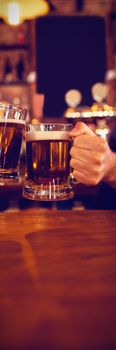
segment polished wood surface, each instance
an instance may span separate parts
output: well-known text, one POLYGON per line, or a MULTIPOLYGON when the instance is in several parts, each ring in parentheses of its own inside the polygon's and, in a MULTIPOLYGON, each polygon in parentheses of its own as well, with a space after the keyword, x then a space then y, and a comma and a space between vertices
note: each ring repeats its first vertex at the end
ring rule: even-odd
POLYGON ((4 350, 8 349, 59 350, 116 350, 116 211, 71 211, 45 210, 37 208, 14 213, 8 212, 0 214, 0 349, 4 350))

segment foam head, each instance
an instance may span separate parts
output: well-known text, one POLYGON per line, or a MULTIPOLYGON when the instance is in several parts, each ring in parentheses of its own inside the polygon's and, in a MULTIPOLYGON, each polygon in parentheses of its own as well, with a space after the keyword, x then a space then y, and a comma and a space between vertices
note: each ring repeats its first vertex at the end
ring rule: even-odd
POLYGON ((25 120, 19 119, 4 118, 0 118, 0 123, 8 124, 8 123, 12 124, 10 123, 15 124, 20 124, 25 125, 25 120))
POLYGON ((27 132, 26 133, 26 139, 27 143, 29 141, 50 140, 59 140, 57 141, 64 140, 70 140, 70 137, 68 132, 66 131, 29 131, 27 132))

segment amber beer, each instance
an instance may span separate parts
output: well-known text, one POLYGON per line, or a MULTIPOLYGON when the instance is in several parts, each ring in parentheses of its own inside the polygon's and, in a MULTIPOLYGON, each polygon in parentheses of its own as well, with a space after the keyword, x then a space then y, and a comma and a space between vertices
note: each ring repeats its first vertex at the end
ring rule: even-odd
POLYGON ((0 179, 17 177, 18 175, 18 165, 21 147, 23 134, 25 122, 23 120, 7 119, 5 122, 5 119, 0 119, 0 179))
POLYGON ((45 178, 47 182, 50 179, 59 178, 60 182, 64 182, 67 178, 69 175, 69 157, 70 141, 68 140, 55 139, 57 140, 33 140, 27 141, 27 145, 26 146, 27 150, 26 155, 27 153, 27 175, 29 180, 34 180, 37 184, 39 180, 40 182, 40 178, 45 178))
MULTIPOLYGON (((46 200, 56 200, 72 198, 73 193, 70 190, 68 183, 68 180, 70 172, 70 154, 71 140, 68 133, 65 129, 63 130, 54 130, 32 131, 26 132, 26 184, 26 193, 24 188, 24 195, 29 198, 28 195, 31 196, 31 191, 34 195, 35 192, 35 199, 46 200)), ((34 199, 33 197, 29 199, 34 199)))

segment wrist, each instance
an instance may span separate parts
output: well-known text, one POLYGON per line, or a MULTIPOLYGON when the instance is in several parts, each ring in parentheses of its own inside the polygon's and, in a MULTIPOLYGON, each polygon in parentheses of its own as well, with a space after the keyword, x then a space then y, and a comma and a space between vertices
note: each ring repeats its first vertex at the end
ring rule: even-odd
POLYGON ((110 151, 111 153, 109 160, 109 168, 103 178, 103 181, 110 185, 112 187, 116 189, 116 154, 110 151))

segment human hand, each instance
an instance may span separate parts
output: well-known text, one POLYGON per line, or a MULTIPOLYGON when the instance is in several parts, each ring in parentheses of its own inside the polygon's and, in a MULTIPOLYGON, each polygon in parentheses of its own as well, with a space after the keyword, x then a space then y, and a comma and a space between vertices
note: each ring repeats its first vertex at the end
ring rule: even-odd
POLYGON ((70 165, 73 169, 73 175, 76 180, 84 184, 89 185, 97 185, 102 179, 106 179, 107 182, 110 181, 110 178, 113 167, 116 166, 116 156, 110 149, 106 140, 95 135, 95 133, 85 124, 80 122, 75 125, 70 134, 73 140, 73 144, 70 151, 71 158, 70 165))

